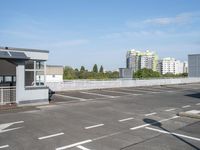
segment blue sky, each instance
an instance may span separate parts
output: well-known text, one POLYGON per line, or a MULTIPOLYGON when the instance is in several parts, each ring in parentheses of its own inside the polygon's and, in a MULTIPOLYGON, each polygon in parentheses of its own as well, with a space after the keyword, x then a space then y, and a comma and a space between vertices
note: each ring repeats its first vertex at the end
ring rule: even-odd
POLYGON ((200 0, 0 0, 0 46, 33 48, 40 49, 46 49, 50 51, 48 64, 66 65, 79 68, 82 65, 89 69, 96 63, 99 65, 102 64, 106 70, 115 70, 120 67, 124 67, 126 51, 130 49, 146 50, 148 49, 157 52, 160 58, 165 57, 174 57, 181 60, 187 60, 187 54, 192 53, 200 53, 200 0))

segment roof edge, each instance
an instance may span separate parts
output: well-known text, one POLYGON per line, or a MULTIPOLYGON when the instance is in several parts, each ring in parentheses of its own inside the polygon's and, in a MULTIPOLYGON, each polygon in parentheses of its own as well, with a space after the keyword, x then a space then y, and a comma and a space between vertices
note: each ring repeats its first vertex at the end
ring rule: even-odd
POLYGON ((11 50, 24 51, 34 52, 38 52, 49 53, 49 50, 33 49, 27 48, 23 48, 9 47, 4 47, 0 46, 0 49, 7 50, 11 50))
POLYGON ((64 66, 60 65, 48 65, 47 63, 47 67, 59 67, 62 68, 60 67, 64 68, 64 66))

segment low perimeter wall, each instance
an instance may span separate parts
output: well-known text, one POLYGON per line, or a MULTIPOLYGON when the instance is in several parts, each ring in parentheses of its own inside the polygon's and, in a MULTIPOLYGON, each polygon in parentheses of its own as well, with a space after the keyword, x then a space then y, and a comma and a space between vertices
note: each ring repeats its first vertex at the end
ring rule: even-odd
POLYGON ((146 86, 161 85, 176 84, 195 83, 196 83, 200 82, 200 78, 179 78, 177 79, 160 79, 142 80, 125 80, 121 79, 115 80, 104 80, 106 81, 98 80, 66 80, 63 82, 48 82, 47 84, 50 88, 51 89, 55 91, 62 91, 75 90, 94 89, 112 88, 121 87, 127 87, 146 86))

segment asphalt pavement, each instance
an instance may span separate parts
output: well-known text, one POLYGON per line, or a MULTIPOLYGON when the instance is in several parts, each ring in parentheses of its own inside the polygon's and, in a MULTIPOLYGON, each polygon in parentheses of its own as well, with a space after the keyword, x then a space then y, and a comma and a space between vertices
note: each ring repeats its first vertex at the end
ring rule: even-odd
POLYGON ((183 117, 176 115, 180 112, 195 110, 196 112, 200 111, 200 83, 194 84, 172 85, 145 87, 130 87, 107 89, 102 89, 78 91, 67 91, 57 92, 53 97, 53 102, 48 105, 38 106, 35 108, 8 113, 0 113, 0 149, 17 150, 62 150, 66 149, 75 150, 162 150, 200 150, 200 120, 195 118, 183 117))

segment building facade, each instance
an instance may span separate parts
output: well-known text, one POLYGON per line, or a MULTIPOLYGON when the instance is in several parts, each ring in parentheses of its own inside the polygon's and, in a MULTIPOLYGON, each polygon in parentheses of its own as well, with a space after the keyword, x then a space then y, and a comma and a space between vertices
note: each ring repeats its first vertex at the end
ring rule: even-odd
POLYGON ((166 57, 168 58, 164 58, 161 60, 159 60, 158 67, 159 65, 158 69, 159 67, 158 71, 162 74, 168 74, 166 73, 174 74, 178 74, 187 73, 187 69, 188 71, 187 66, 188 68, 187 62, 181 62, 180 60, 176 60, 175 58, 166 57))
POLYGON ((63 82, 63 78, 64 68, 63 66, 53 65, 47 65, 46 74, 46 82, 63 82))
POLYGON ((200 77, 200 54, 192 54, 188 55, 188 73, 189 77, 200 77))
POLYGON ((134 71, 135 72, 139 70, 139 69, 148 68, 146 69, 151 69, 155 71, 157 70, 158 56, 153 52, 146 50, 148 51, 143 52, 137 51, 133 49, 133 50, 128 51, 126 57, 126 64, 127 68, 132 68, 134 71))
POLYGON ((1 104, 10 103, 25 104, 34 103, 49 103, 49 94, 48 96, 49 89, 45 85, 46 80, 45 76, 46 70, 46 62, 48 58, 48 53, 50 52, 45 50, 18 48, 4 47, 0 47, 0 87, 1 91, 0 96, 0 102, 1 104), (43 75, 44 77, 43 79, 37 80, 37 75, 43 75))

